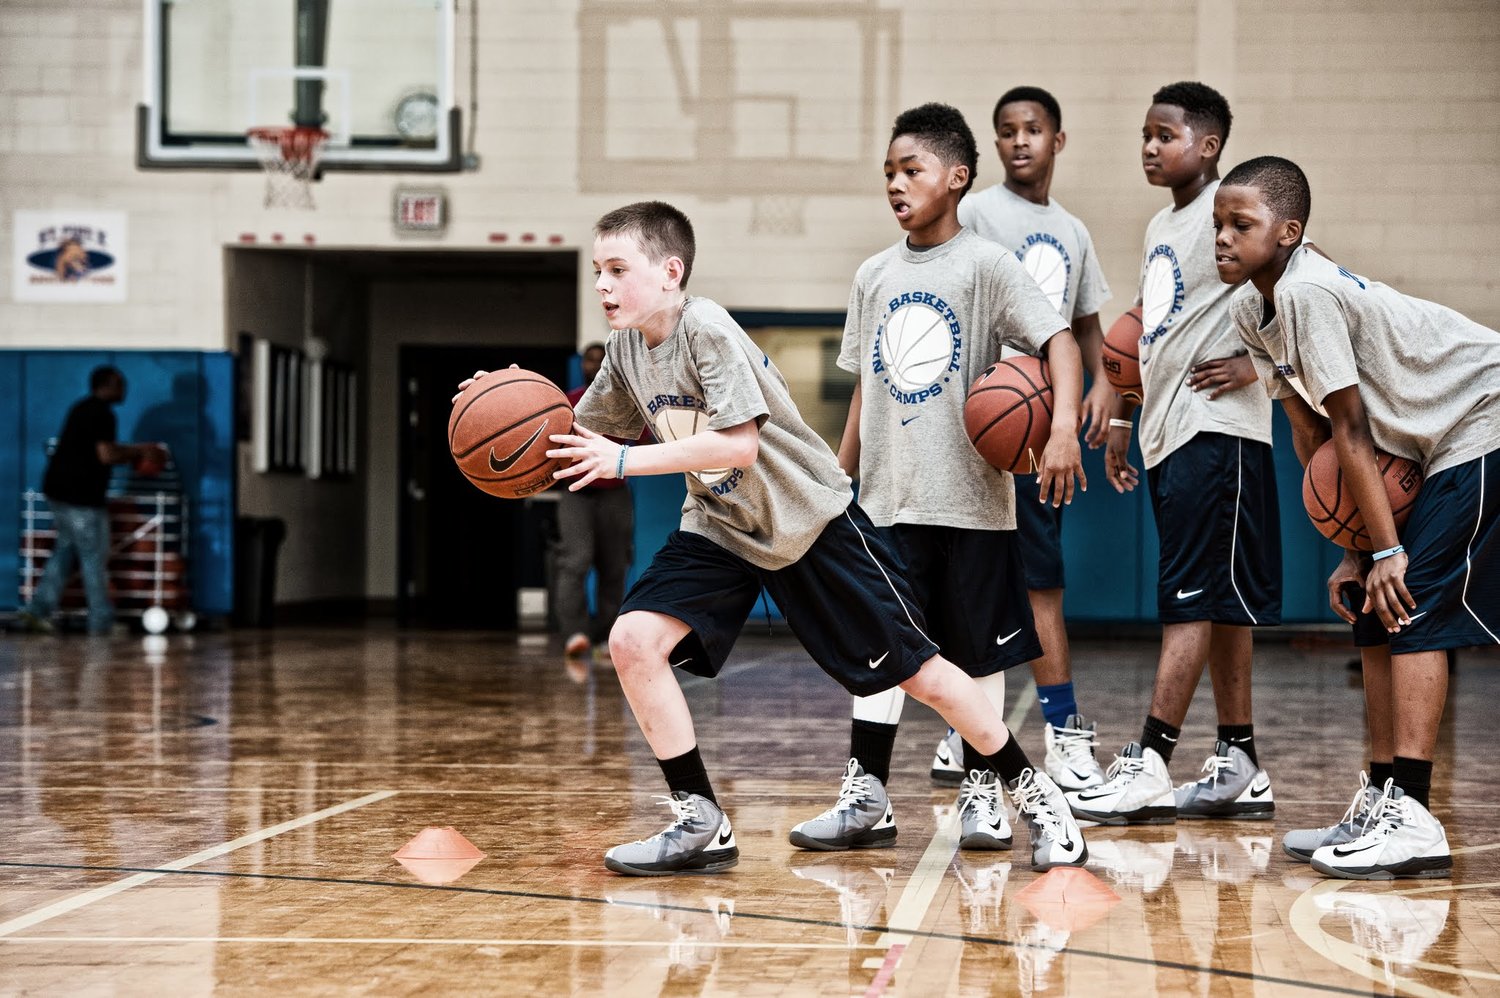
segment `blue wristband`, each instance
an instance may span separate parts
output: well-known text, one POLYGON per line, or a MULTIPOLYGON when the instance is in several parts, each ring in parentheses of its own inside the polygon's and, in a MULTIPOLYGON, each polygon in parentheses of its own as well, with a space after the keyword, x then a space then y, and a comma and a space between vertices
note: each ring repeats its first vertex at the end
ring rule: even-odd
POLYGON ((616 477, 622 480, 625 476, 625 469, 626 455, 631 445, 629 444, 622 444, 619 453, 617 464, 617 472, 616 477))
POLYGON ((1381 551, 1376 552, 1371 556, 1373 561, 1377 562, 1404 552, 1404 546, 1399 544, 1398 545, 1381 551))

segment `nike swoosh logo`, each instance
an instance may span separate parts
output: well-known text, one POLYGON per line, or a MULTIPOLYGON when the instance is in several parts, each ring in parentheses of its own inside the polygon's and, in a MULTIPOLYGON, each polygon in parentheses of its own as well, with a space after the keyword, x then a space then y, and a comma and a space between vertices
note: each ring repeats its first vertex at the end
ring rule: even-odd
POLYGON ((1428 611, 1423 611, 1416 613, 1408 615, 1408 621, 1414 621, 1420 617, 1425 615, 1428 611))
POLYGON ((721 831, 718 837, 718 845, 723 846, 729 843, 733 836, 732 829, 730 830, 721 830, 721 831))
POLYGON ((531 447, 544 432, 550 420, 544 420, 541 426, 517 449, 508 456, 502 459, 496 458, 493 448, 490 449, 488 459, 490 469, 497 473, 503 473, 515 464, 531 447))
POLYGON ((1105 798, 1111 796, 1113 792, 1109 792, 1091 795, 1077 794, 1077 800, 1081 802, 1087 802, 1105 798))
POLYGON ((945 743, 938 748, 936 755, 939 762, 944 765, 951 765, 953 761, 945 743))
POLYGON ((996 642, 997 645, 1003 645, 1007 643, 1022 632, 1022 629, 1017 629, 1010 634, 1003 637, 997 637, 996 642))
POLYGON ((879 667, 888 656, 889 652, 888 651, 879 658, 868 662, 869 668, 873 670, 879 667))
POLYGON ((1253 798, 1258 798, 1263 796, 1270 791, 1270 784, 1268 783, 1257 789, 1253 784, 1250 790, 1250 796, 1253 798))
POLYGON ((1180 600, 1189 598, 1197 595, 1205 591, 1201 588, 1186 592, 1180 589, 1176 592, 1176 598, 1180 600))
POLYGON ((1050 698, 1047 698, 1038 696, 1038 702, 1043 705, 1046 705, 1050 703, 1050 698))
POLYGON ((1377 846, 1369 846, 1351 850, 1336 846, 1333 850, 1333 856, 1340 858, 1346 858, 1369 850, 1377 846))
POLYGON ((901 424, 903 427, 907 425, 911 422, 920 417, 920 415, 911 417, 901 420, 901 424))

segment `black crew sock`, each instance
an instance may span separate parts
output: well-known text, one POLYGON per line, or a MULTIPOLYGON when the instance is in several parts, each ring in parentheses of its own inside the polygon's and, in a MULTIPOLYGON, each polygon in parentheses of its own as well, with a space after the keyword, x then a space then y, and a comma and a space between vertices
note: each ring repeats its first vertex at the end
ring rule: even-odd
POLYGON ((699 750, 696 746, 688 752, 673 758, 658 761, 670 790, 700 795, 717 805, 717 800, 711 787, 699 750))
POLYGON ((1415 800, 1425 808, 1429 806, 1429 798, 1433 765, 1432 761, 1396 756, 1393 761, 1393 784, 1402 789, 1407 796, 1415 800))
POLYGON ((1369 765, 1369 780, 1371 785, 1382 791, 1387 781, 1394 779, 1394 764, 1390 762, 1377 762, 1372 760, 1369 765))
POLYGON ((1237 725, 1229 725, 1219 724, 1217 738, 1232 746, 1241 748, 1248 756, 1253 764, 1259 768, 1258 760, 1254 743, 1253 724, 1237 725))
POLYGON ((877 777, 883 784, 888 785, 891 761, 898 728, 897 724, 885 724, 856 718, 852 720, 850 750, 850 756, 858 762, 866 774, 877 777))
POLYGON ((1007 786, 1013 786, 1025 770, 1033 768, 1031 762, 1015 737, 1012 734, 996 753, 988 757, 980 755, 975 749, 970 756, 971 747, 965 743, 966 766, 971 769, 987 768, 994 771, 1007 786), (979 759, 983 761, 983 766, 967 761, 969 759, 979 759))
POLYGON ((1162 759, 1164 764, 1169 763, 1181 732, 1179 728, 1169 724, 1153 715, 1148 715, 1142 731, 1141 744, 1143 749, 1154 749, 1162 759))
POLYGON ((967 741, 963 739, 961 750, 962 754, 959 760, 963 768, 963 776, 966 780, 971 769, 983 772, 992 769, 989 761, 980 751, 967 741))

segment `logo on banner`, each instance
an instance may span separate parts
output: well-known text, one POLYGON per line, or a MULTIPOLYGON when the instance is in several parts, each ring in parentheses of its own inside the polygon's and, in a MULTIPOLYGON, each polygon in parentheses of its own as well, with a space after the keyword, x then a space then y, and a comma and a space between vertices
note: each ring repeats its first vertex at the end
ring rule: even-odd
POLYGON ((17 212, 15 218, 15 296, 17 300, 67 302, 78 301, 123 301, 125 297, 123 257, 125 214, 100 212, 74 215, 51 212, 17 212))

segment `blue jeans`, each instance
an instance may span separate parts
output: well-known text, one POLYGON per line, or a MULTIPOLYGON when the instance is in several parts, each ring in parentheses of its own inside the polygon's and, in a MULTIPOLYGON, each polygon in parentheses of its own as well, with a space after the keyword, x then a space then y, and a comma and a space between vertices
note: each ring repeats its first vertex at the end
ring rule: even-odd
POLYGON ((43 575, 25 612, 42 619, 49 618, 56 609, 76 558, 84 586, 88 607, 88 629, 91 634, 107 634, 113 625, 114 613, 108 592, 106 569, 110 539, 108 514, 105 508, 72 505, 53 501, 51 505, 57 537, 52 557, 48 559, 43 575))

